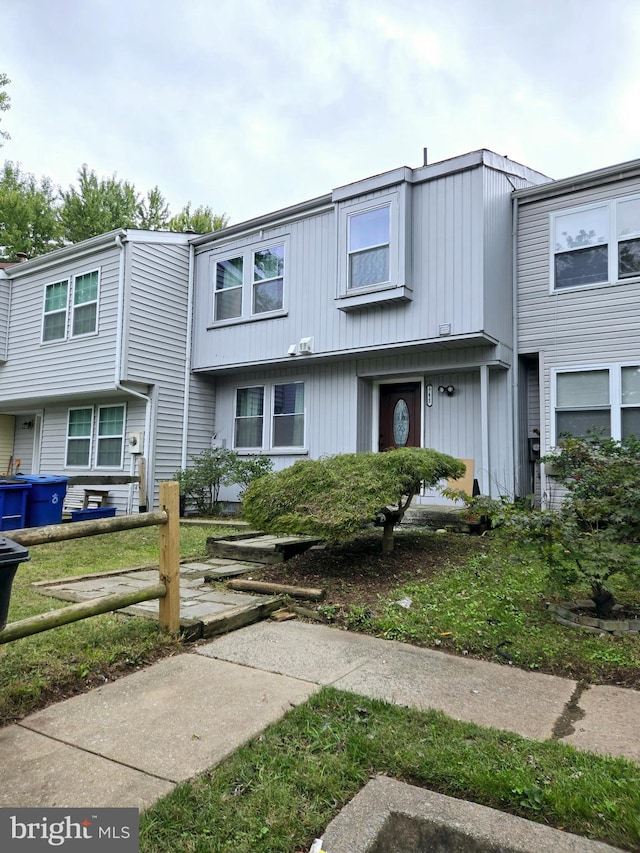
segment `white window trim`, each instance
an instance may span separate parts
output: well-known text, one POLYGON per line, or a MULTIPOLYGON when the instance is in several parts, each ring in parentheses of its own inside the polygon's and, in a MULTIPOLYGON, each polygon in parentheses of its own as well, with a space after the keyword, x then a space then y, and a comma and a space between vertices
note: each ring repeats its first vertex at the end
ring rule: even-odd
POLYGON ((67 277, 48 282, 44 286, 42 306, 41 337, 40 342, 44 345, 54 344, 66 340, 68 331, 68 324, 69 304, 71 288, 71 279, 67 277), (67 286, 67 296, 65 308, 47 312, 46 309, 46 299, 48 288, 65 282, 67 286), (64 328, 64 334, 60 337, 47 340, 44 339, 45 327, 46 318, 55 314, 64 313, 65 317, 64 328))
POLYGON ((93 438, 95 426, 95 411, 93 406, 76 406, 68 409, 67 414, 67 422, 65 444, 65 461, 64 468, 68 468, 84 470, 91 470, 93 454, 93 438), (90 432, 88 436, 70 436, 69 432, 71 412, 76 411, 83 411, 86 410, 91 410, 91 421, 90 432), (73 440, 85 439, 89 439, 88 465, 69 464, 68 459, 69 441, 73 440))
POLYGON ((125 447, 127 428, 127 403, 104 403, 100 405, 78 406, 70 407, 67 411, 67 422, 65 442, 65 459, 64 468, 74 470, 124 470, 125 447), (98 466, 97 462, 99 443, 99 438, 114 438, 121 437, 116 435, 98 436, 100 411, 104 408, 123 407, 123 427, 121 439, 121 457, 119 465, 98 466), (88 465, 69 464, 68 455, 69 439, 78 438, 69 436, 69 429, 70 413, 74 411, 91 409, 91 427, 89 436, 82 437, 89 438, 89 446, 88 465))
POLYGON ((622 431, 622 408, 635 408, 622 403, 622 369, 629 367, 640 367, 640 359, 633 361, 600 363, 566 367, 559 367, 551 368, 550 375, 551 379, 550 398, 550 445, 552 450, 559 450, 558 437, 556 433, 557 393, 557 378, 558 374, 598 371, 607 370, 609 374, 609 403, 611 434, 611 438, 617 441, 621 441, 622 431))
POLYGON ((307 406, 309 383, 307 377, 285 378, 280 377, 260 384, 241 385, 234 387, 232 398, 233 411, 232 424, 232 443, 233 449, 242 455, 260 454, 279 455, 304 455, 308 453, 307 438, 308 419, 307 414, 307 406), (303 409, 304 427, 303 445, 285 446, 274 446, 273 441, 274 429, 275 385, 304 384, 304 405, 303 409), (263 404, 262 445, 254 447, 240 447, 236 446, 237 394, 242 389, 258 387, 263 388, 263 404))
POLYGON ((549 292, 555 295, 566 292, 610 286, 624 285, 633 282, 640 281, 640 274, 623 278, 618 277, 618 243, 639 236, 640 232, 635 235, 626 235, 622 240, 618 238, 617 230, 617 211, 619 203, 635 200, 640 200, 640 194, 635 194, 617 197, 598 202, 590 203, 554 211, 549 214, 549 292), (608 240, 606 244, 608 252, 608 272, 607 281, 576 285, 569 287, 555 288, 555 256, 563 252, 556 252, 555 245, 556 221, 565 215, 577 214, 597 209, 608 209, 608 240))
POLYGON ((275 381, 271 384, 270 394, 271 398, 270 403, 270 443, 269 450, 274 453, 301 453, 306 452, 307 442, 307 415, 306 408, 307 389, 308 385, 304 380, 296 379, 295 380, 275 381), (293 414, 303 414, 303 441, 302 445, 280 445, 276 446, 274 443, 275 427, 275 417, 290 417, 292 414, 276 416, 275 411, 275 387, 281 385, 290 385, 294 384, 302 384, 304 388, 304 404, 302 413, 291 413, 293 414))
POLYGON ((127 410, 126 403, 113 403, 111 404, 102 404, 97 407, 97 417, 94 417, 95 425, 95 449, 94 468, 97 470, 121 470, 124 465, 124 455, 127 419, 127 410), (101 410, 109 408, 122 408, 123 412, 122 431, 121 435, 99 435, 100 416, 101 410), (98 465, 98 458, 100 443, 101 439, 110 439, 113 438, 120 438, 121 442, 121 448, 120 463, 117 465, 98 465))
POLYGON ((337 308, 344 311, 355 310, 378 303, 405 301, 412 299, 412 295, 410 267, 411 261, 410 217, 409 213, 410 197, 410 188, 404 183, 373 198, 365 199, 351 199, 338 203, 336 220, 337 228, 337 290, 335 300, 337 308), (390 211, 389 255, 389 281, 365 287, 349 288, 349 218, 353 215, 374 210, 389 205, 390 211))
POLYGON ((69 338, 75 339, 98 335, 101 280, 101 270, 98 268, 73 275, 73 284, 68 294, 69 330, 68 334, 69 338), (97 273, 97 289, 95 301, 93 300, 75 305, 75 288, 77 279, 86 275, 91 275, 97 273), (96 310, 95 327, 92 331, 77 334, 73 334, 74 319, 76 308, 86 307, 86 305, 96 304, 96 310))
POLYGON ((209 309, 209 324, 207 328, 213 329, 250 322, 254 322, 287 316, 287 280, 290 263, 290 235, 286 234, 243 246, 238 246, 232 249, 228 249, 224 252, 210 257, 209 277, 211 297, 209 309), (272 311, 253 313, 253 301, 254 285, 253 274, 255 253, 277 246, 284 246, 284 262, 282 294, 282 306, 272 311), (239 316, 222 320, 215 320, 216 268, 218 263, 242 257, 243 261, 243 271, 241 312, 239 316))
POLYGON ((41 333, 40 344, 46 346, 52 344, 94 336, 98 334, 99 328, 100 295, 101 287, 101 267, 80 272, 76 274, 51 281, 45 283, 44 288, 42 307, 41 333), (77 306, 74 305, 75 289, 76 280, 82 276, 97 273, 98 279, 96 301, 96 319, 94 331, 73 335, 73 321, 75 308, 93 304, 93 300, 77 306), (45 318, 55 313, 62 313, 63 309, 59 309, 54 312, 45 312, 47 288, 64 282, 67 284, 67 298, 65 310, 64 336, 49 340, 44 340, 45 318))
MULTIPOLYGON (((238 386, 234 388, 233 399, 232 439, 232 448, 242 454, 248 454, 259 453, 263 450, 265 443, 265 425, 267 406, 267 386, 264 384, 254 384, 238 386), (244 446, 237 446, 236 441, 236 423, 238 419, 237 410, 237 401, 238 391, 244 390, 251 388, 262 388, 263 392, 262 434, 262 444, 254 447, 244 446)), ((258 416, 241 416, 243 418, 256 417, 258 416)))

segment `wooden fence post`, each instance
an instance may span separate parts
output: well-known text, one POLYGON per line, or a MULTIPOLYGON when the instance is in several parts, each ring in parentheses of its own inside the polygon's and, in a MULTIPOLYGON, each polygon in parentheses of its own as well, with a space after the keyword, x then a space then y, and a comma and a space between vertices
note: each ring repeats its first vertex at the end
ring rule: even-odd
POLYGON ((179 541, 180 530, 179 523, 179 482, 162 482, 160 486, 160 506, 167 514, 167 523, 159 525, 159 571, 160 579, 166 586, 166 595, 159 599, 159 620, 160 628, 171 633, 178 633, 180 626, 180 564, 179 541))

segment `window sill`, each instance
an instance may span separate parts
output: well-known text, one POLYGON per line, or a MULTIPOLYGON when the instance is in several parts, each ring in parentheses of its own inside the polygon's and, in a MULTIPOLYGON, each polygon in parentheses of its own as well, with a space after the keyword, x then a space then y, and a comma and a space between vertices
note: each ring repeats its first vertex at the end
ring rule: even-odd
POLYGON ((266 320, 283 318, 288 316, 288 311, 284 310, 280 310, 247 317, 240 317, 222 321, 217 321, 212 323, 207 326, 207 330, 212 330, 256 322, 266 321, 266 320))
POLYGON ((336 306, 339 310, 347 312, 381 304, 407 302, 412 300, 412 289, 404 285, 387 285, 382 287, 364 288, 341 295, 335 299, 336 306))
POLYGON ((269 448, 265 449, 261 448, 257 448, 253 450, 249 449, 237 449, 236 447, 235 451, 240 456, 307 456, 309 452, 307 448, 269 448))
POLYGON ((611 281, 601 282, 587 284, 580 284, 568 287, 560 288, 552 288, 550 295, 556 295, 564 293, 571 293, 577 291, 593 290, 616 287, 623 287, 630 284, 636 284, 640 283, 640 275, 611 281))

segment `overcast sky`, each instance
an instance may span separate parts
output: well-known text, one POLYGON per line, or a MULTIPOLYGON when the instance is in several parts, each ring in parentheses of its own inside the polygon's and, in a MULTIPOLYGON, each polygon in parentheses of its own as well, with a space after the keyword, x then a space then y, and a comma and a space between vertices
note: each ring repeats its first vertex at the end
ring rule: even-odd
POLYGON ((342 185, 398 166, 421 166, 425 146, 431 162, 486 147, 557 178, 640 157, 640 3, 633 0, 405 0, 1 0, 1 70, 10 77, 11 110, 1 114, 0 127, 12 134, 1 155, 66 189, 84 162, 101 176, 115 173, 145 192, 157 183, 176 212, 187 200, 227 213, 233 223, 320 195, 342 185))

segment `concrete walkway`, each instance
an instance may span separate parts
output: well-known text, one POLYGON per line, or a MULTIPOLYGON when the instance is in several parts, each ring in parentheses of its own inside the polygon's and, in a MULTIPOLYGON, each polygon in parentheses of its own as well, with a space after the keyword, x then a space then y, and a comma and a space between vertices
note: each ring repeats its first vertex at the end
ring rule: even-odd
POLYGON ((1 807, 148 807, 179 783, 205 771, 324 685, 418 708, 438 708, 454 718, 508 730, 538 740, 556 737, 581 749, 640 760, 640 692, 609 687, 590 687, 582 693, 575 682, 548 675, 529 673, 508 666, 472 660, 311 624, 265 621, 224 636, 94 690, 49 707, 16 724, 0 729, 0 757, 3 773, 0 797, 1 807))

